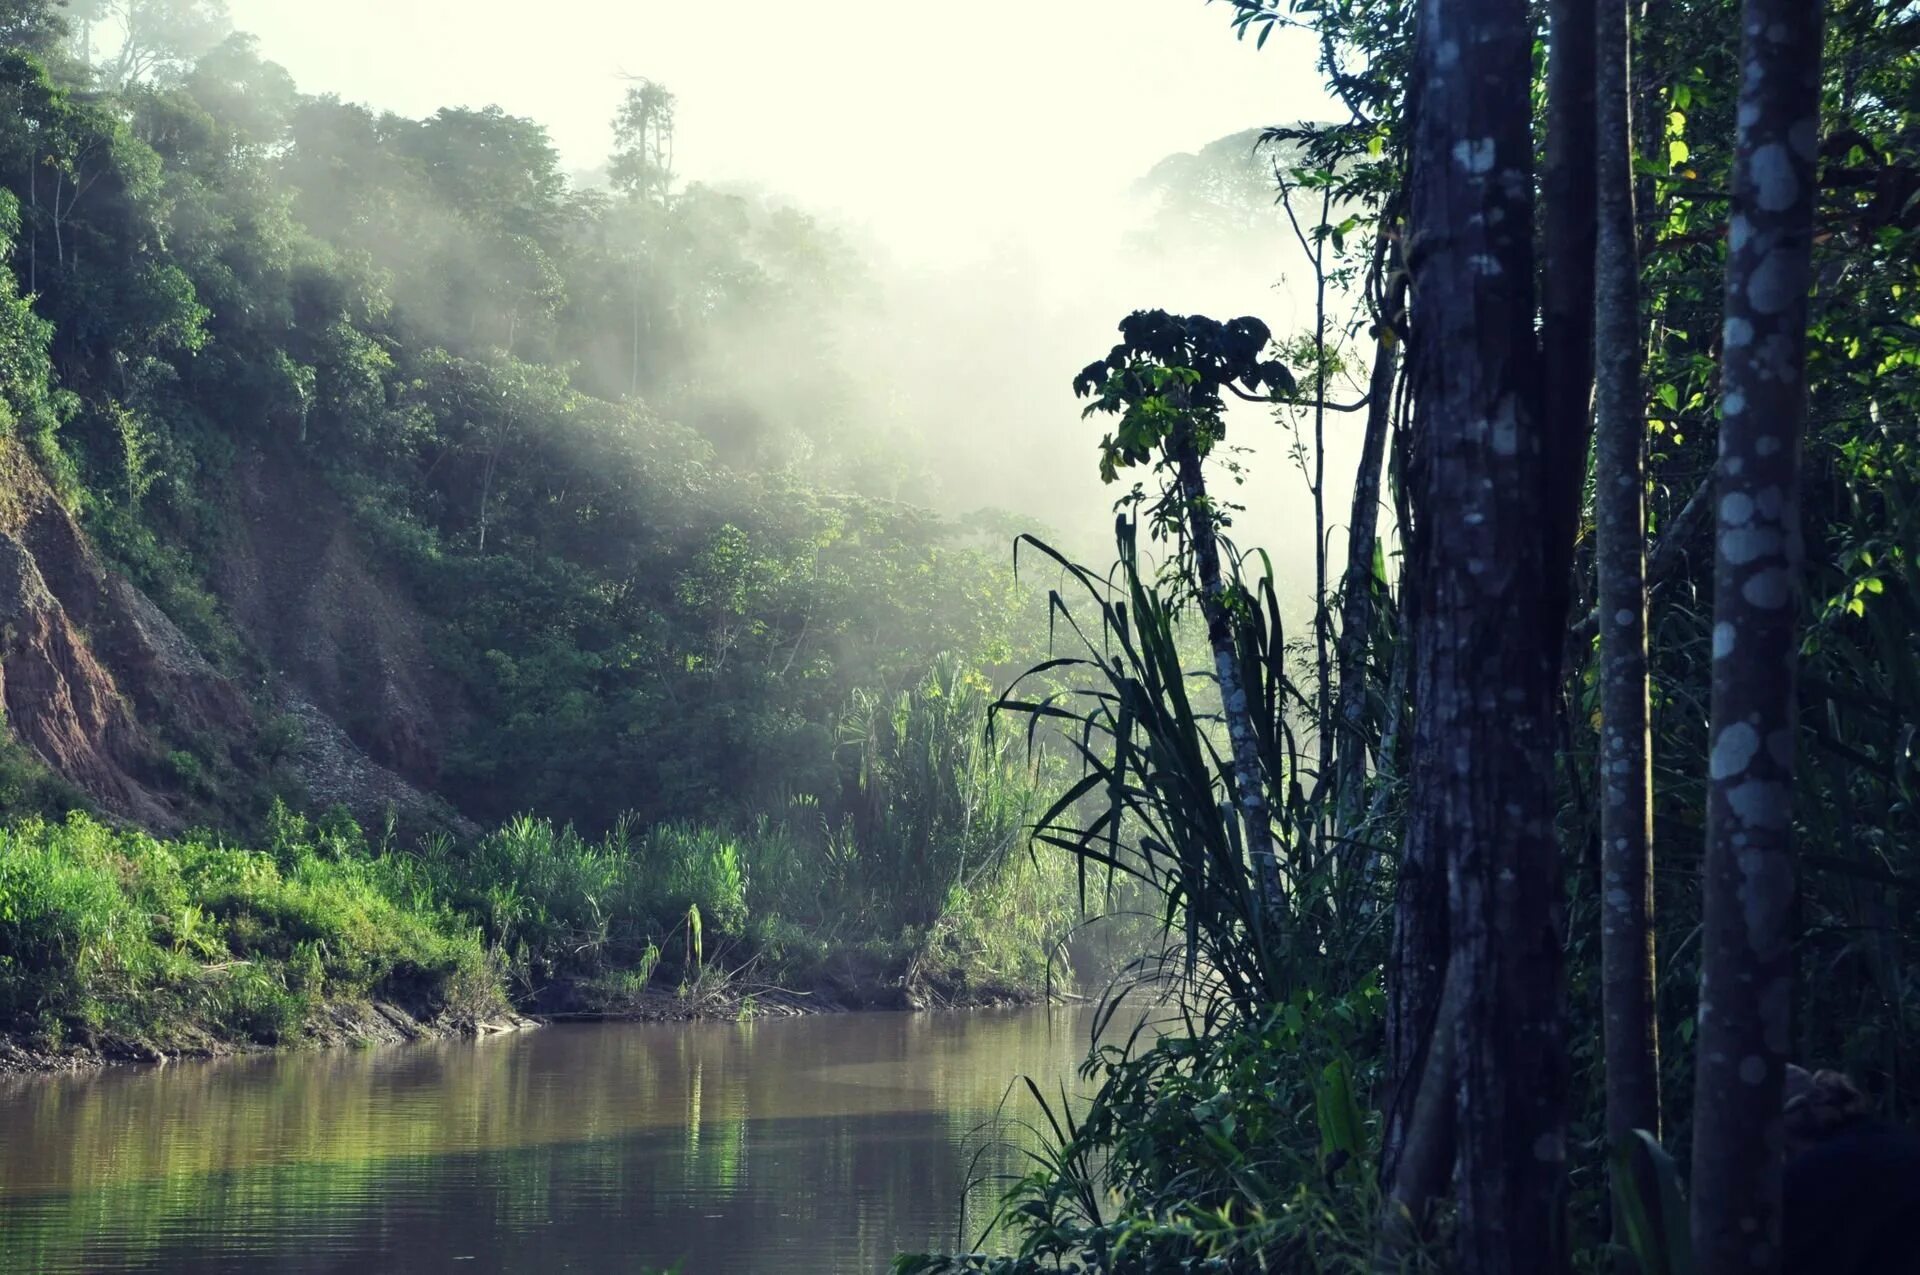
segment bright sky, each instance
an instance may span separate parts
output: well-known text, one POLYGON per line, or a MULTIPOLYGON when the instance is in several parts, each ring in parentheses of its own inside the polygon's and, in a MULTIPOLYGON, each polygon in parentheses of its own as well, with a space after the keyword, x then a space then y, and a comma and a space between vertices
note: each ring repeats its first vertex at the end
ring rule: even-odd
POLYGON ((1307 38, 1278 36, 1262 52, 1232 39, 1229 5, 1198 0, 967 0, 939 5, 893 0, 581 0, 539 6, 513 0, 229 0, 237 26, 261 37, 264 55, 288 67, 302 87, 417 116, 446 105, 496 105, 547 124, 571 168, 592 168, 604 158, 624 73, 660 80, 679 96, 678 167, 688 178, 756 182, 873 230, 894 248, 919 256, 954 236, 990 234, 1043 210, 1123 187, 1162 157, 1248 127, 1329 115, 1307 38))

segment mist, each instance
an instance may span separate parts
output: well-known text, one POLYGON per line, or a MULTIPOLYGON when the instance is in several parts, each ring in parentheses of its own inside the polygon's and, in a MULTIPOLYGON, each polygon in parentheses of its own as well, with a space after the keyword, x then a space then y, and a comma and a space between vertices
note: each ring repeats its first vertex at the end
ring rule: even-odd
MULTIPOLYGON (((1225 12, 1200 3, 1134 0, 1104 5, 993 2, 932 14, 869 1, 738 14, 692 3, 582 3, 561 23, 539 23, 507 4, 350 0, 320 8, 272 0, 234 0, 235 26, 259 37, 261 56, 288 67, 301 89, 419 118, 448 106, 497 106, 545 127, 564 165, 591 186, 604 174, 612 117, 633 76, 646 76, 677 95, 674 162, 678 188, 728 192, 759 216, 790 205, 845 248, 829 290, 796 313, 730 315, 674 373, 679 385, 697 385, 701 403, 677 402, 657 383, 646 396, 668 413, 750 425, 750 459, 763 464, 887 439, 899 461, 857 480, 867 494, 927 502, 950 514, 997 506, 1063 539, 1074 552, 1102 557, 1116 491, 1099 484, 1093 456, 1104 423, 1084 420, 1068 386, 1074 373, 1113 344, 1117 321, 1136 308, 1261 317, 1282 337, 1312 324, 1311 271, 1271 193, 1272 158, 1251 149, 1258 127, 1329 115, 1306 39, 1284 31, 1260 53, 1231 39, 1225 12), (1227 205, 1193 216, 1197 167, 1231 175, 1227 205)), ((1312 551, 1305 494, 1281 425, 1252 407, 1236 413, 1230 444, 1250 449, 1235 538, 1268 549, 1291 581, 1312 551)), ((1330 418, 1328 474, 1343 475, 1356 419, 1330 418)), ((1346 502, 1337 477, 1328 486, 1330 510, 1346 502)), ((569 349, 556 355, 590 361, 612 355, 569 349)), ((829 458, 852 474, 862 457, 829 458)))

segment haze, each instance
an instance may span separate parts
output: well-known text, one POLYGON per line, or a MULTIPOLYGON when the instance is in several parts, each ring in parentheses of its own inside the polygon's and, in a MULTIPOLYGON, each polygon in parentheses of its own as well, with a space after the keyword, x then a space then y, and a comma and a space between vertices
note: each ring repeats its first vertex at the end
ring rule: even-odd
POLYGON ((541 14, 506 0, 232 0, 233 18, 310 92, 328 92, 418 117, 448 105, 494 105, 545 122, 570 164, 587 169, 603 161, 625 74, 665 82, 679 97, 679 167, 692 180, 753 182, 866 225, 895 250, 944 255, 1021 223, 1068 195, 1095 190, 1117 193, 1163 156, 1251 126, 1325 114, 1325 101, 1306 40, 1277 40, 1260 53, 1230 38, 1227 7, 1190 0, 996 0, 960 5, 906 5, 893 0, 819 0, 798 4, 726 5, 704 0, 582 0, 541 14))
MULTIPOLYGON (((998 503, 1064 534, 1079 551, 1100 555, 1113 492, 1097 483, 1091 450, 1101 428, 1082 421, 1067 387, 1075 370, 1111 345, 1117 320, 1135 307, 1262 316, 1281 334, 1304 327, 1312 312, 1301 288, 1282 285, 1302 264, 1279 215, 1205 245, 1160 252, 1140 234, 1149 214, 1131 190, 1160 159, 1254 127, 1331 114, 1305 35, 1282 31, 1261 50, 1232 38, 1227 7, 1194 0, 997 0, 940 8, 863 0, 750 8, 684 0, 583 0, 558 17, 532 17, 524 5, 424 0, 232 0, 233 19, 305 88, 419 117, 449 105, 495 105, 546 124, 570 169, 589 173, 606 159, 612 116, 633 75, 661 81, 678 96, 676 167, 682 180, 758 188, 847 228, 873 262, 883 299, 849 340, 862 347, 872 409, 923 439, 953 511, 998 503)), ((1255 444, 1242 541, 1297 546, 1301 493, 1269 423, 1253 413, 1237 444, 1255 444)), ((1296 561, 1282 572, 1304 584, 1296 561)))

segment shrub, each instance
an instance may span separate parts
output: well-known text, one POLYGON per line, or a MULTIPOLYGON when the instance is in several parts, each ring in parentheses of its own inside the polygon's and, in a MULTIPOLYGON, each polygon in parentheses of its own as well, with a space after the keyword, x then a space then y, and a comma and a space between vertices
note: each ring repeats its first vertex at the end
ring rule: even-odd
POLYGON ((276 1043, 296 1033, 305 1016, 323 1000, 388 996, 428 1013, 452 1007, 480 1008, 499 1001, 497 974, 475 928, 420 889, 417 870, 391 856, 331 858, 338 846, 298 840, 301 825, 283 822, 271 853, 231 847, 200 836, 166 844, 139 832, 114 830, 78 813, 58 824, 32 818, 0 831, 0 1021, 47 1031, 98 1030, 144 1036, 198 1025, 225 1035, 276 1043))

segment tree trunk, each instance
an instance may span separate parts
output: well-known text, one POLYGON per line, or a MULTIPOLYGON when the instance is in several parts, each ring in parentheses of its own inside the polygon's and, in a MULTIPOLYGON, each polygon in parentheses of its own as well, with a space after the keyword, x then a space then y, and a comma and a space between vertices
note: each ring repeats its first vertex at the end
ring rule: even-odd
POLYGON ((1545 516, 1547 593, 1542 603, 1559 614, 1553 623, 1563 625, 1571 602, 1574 549, 1579 527, 1591 432, 1594 359, 1596 217, 1594 0, 1549 0, 1550 52, 1547 73, 1547 114, 1541 239, 1544 252, 1541 346, 1545 383, 1544 441, 1549 488, 1545 516))
MULTIPOLYGON (((1337 794, 1336 835, 1351 836, 1358 824, 1367 767, 1366 716, 1366 658, 1374 611, 1374 569, 1383 460, 1392 417, 1394 390, 1400 366, 1400 337, 1407 280, 1394 253, 1381 257, 1392 276, 1381 313, 1376 316, 1376 349, 1368 396, 1368 413, 1349 520, 1347 563, 1343 579, 1338 653, 1338 701, 1335 718, 1339 749, 1334 790, 1337 794)), ((1364 853, 1344 856, 1350 861, 1372 857, 1364 853)))
MULTIPOLYGON (((1322 798, 1314 803, 1318 853, 1324 854, 1327 848, 1326 836, 1332 813, 1325 797, 1332 782, 1335 741, 1332 658, 1328 585, 1329 580, 1325 488, 1325 433, 1327 398, 1330 391, 1326 374, 1326 307, 1327 275, 1325 265, 1326 237, 1315 241, 1311 256, 1315 277, 1315 312, 1314 345, 1316 362, 1314 416, 1314 463, 1312 481, 1315 539, 1315 695, 1318 762, 1313 785, 1322 798)), ((1330 225, 1332 188, 1323 189, 1320 226, 1323 231, 1330 225)))
POLYGON ((1653 913, 1646 556, 1646 470, 1630 95, 1627 0, 1599 0, 1595 47, 1597 55, 1598 200, 1595 520, 1600 627, 1602 991, 1608 1137, 1614 1146, 1625 1145, 1637 1128, 1658 1134, 1660 1118, 1653 913))
POLYGON ((1411 567, 1415 732, 1396 950, 1398 1020, 1390 1027, 1398 1094, 1415 1087, 1424 1062, 1407 1057, 1420 1025, 1436 1022, 1447 959, 1465 983, 1455 1037, 1459 1265, 1480 1275, 1555 1273, 1565 1265, 1562 1214, 1566 1072, 1561 1005, 1560 895, 1553 818, 1556 694, 1565 621, 1566 585, 1552 504, 1566 484, 1551 466, 1565 454, 1566 422, 1545 420, 1534 321, 1530 23, 1525 0, 1427 0, 1419 9, 1415 65, 1411 239, 1417 512, 1411 567), (1431 896, 1439 880, 1448 883, 1445 912, 1435 915, 1431 896), (1442 916, 1446 943, 1432 942, 1442 916))
POLYGON ((1428 1233, 1432 1202, 1444 1192, 1451 1167, 1455 1113, 1451 1085, 1455 1066, 1456 1024, 1465 996, 1465 981, 1458 969, 1450 969, 1445 977, 1443 995, 1408 1127, 1402 1166, 1383 1205, 1373 1264, 1378 1275, 1399 1275, 1410 1268, 1411 1260, 1428 1233))
POLYGON ((1269 928, 1260 941, 1271 941, 1284 909, 1284 897, 1272 835, 1267 787, 1228 606, 1213 511, 1205 487, 1202 465, 1188 426, 1180 428, 1168 443, 1175 459, 1199 585, 1199 599, 1214 657, 1223 713, 1228 727, 1236 792, 1246 849, 1260 896, 1262 924, 1269 928))
MULTIPOLYGON (((1667 85, 1660 79, 1654 58, 1649 55, 1659 32, 1667 29, 1671 19, 1671 0, 1638 0, 1639 22, 1629 33, 1638 40, 1632 56, 1634 75, 1633 90, 1639 109, 1635 117, 1635 140, 1637 156, 1657 163, 1666 172, 1667 85)), ((1647 257, 1657 242, 1659 215, 1656 179, 1651 172, 1639 172, 1635 178, 1637 240, 1641 257, 1647 257)))
POLYGON ((478 524, 477 556, 485 557, 489 521, 489 507, 491 488, 499 454, 499 449, 497 444, 488 451, 483 469, 483 480, 479 503, 478 524))
POLYGON ((1726 284, 1720 447, 1716 472, 1717 528, 1709 774, 1691 1222, 1699 1269, 1709 1275, 1767 1275, 1781 1264, 1782 1095, 1791 984, 1789 922, 1794 890, 1790 840, 1802 540, 1799 522, 1799 458, 1807 414, 1806 351, 1819 97, 1822 6, 1802 0, 1747 0, 1743 14, 1742 71, 1726 284))

